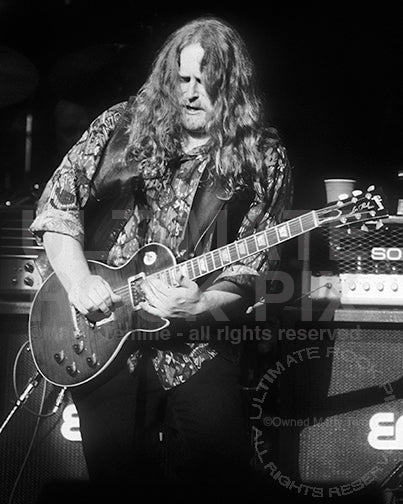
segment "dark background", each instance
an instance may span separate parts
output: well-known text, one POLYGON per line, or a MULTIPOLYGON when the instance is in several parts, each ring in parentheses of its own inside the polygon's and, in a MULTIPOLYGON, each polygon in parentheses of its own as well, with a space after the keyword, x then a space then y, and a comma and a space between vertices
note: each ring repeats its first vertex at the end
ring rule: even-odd
MULTIPOLYGON (((0 0, 0 207, 9 201, 13 205, 34 203, 41 189, 67 149, 93 118, 105 108, 135 92, 145 79, 154 56, 168 34, 191 18, 204 14, 218 15, 234 24, 244 38, 255 61, 271 119, 283 136, 294 170, 295 189, 294 210, 317 208, 325 205, 324 178, 354 177, 361 189, 372 183, 383 188, 390 201, 390 214, 395 212, 396 199, 403 196, 403 184, 399 187, 397 172, 403 168, 402 140, 403 136, 403 36, 401 11, 385 2, 355 10, 353 4, 322 3, 320 7, 304 6, 291 8, 274 2, 248 3, 226 7, 212 6, 204 2, 197 8, 184 8, 173 2, 162 8, 154 2, 117 0, 0 0), (27 132, 26 117, 32 115, 32 139, 27 132), (33 148, 30 154, 26 154, 27 143, 33 148)), ((318 383, 323 383, 323 376, 318 376, 318 383)))
MULTIPOLYGON (((323 178, 354 177, 360 189, 372 183, 383 188, 390 200, 390 213, 395 214, 395 201, 403 189, 398 187, 397 170, 403 167, 401 142, 403 127, 402 17, 397 8, 384 3, 351 12, 352 5, 330 4, 325 7, 281 7, 277 3, 251 4, 222 8, 204 3, 199 8, 172 6, 159 7, 153 2, 137 2, 126 0, 103 2, 84 0, 0 0, 0 44, 6 57, 11 49, 29 61, 11 63, 12 93, 7 85, 0 86, 0 177, 2 197, 16 201, 31 188, 32 183, 43 185, 56 166, 65 150, 90 119, 106 107, 134 93, 143 82, 156 51, 169 33, 187 20, 202 14, 218 15, 233 23, 244 38, 256 63, 261 84, 266 96, 270 117, 282 134, 295 170, 295 209, 316 208, 326 205, 323 178), (82 119, 65 124, 62 139, 56 111, 66 111, 66 102, 78 104, 82 119), (32 152, 27 156, 26 113, 32 114, 32 152)), ((5 68, 0 52, 0 77, 4 82, 5 68)))

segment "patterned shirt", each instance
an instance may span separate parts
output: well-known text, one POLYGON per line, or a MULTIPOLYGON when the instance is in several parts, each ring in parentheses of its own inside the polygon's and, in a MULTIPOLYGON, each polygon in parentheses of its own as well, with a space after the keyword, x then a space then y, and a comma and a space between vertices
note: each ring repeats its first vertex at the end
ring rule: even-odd
MULTIPOLYGON (((136 205, 109 252, 107 263, 112 266, 120 266, 128 261, 141 246, 151 242, 157 242, 169 247, 179 262, 186 252, 180 248, 198 185, 206 167, 207 155, 204 149, 200 148, 182 156, 174 176, 164 175, 158 177, 148 176, 144 171, 145 191, 148 209, 145 213, 140 205, 136 205)), ((84 229, 82 219, 82 212, 88 199, 92 181, 104 149, 126 107, 126 103, 120 103, 105 111, 93 121, 76 145, 71 148, 48 182, 38 203, 36 217, 30 228, 40 245, 44 231, 50 231, 66 234, 76 239, 84 246, 84 229)), ((281 213, 289 202, 290 169, 284 148, 279 145, 267 149, 265 160, 267 187, 264 192, 257 181, 254 199, 242 221, 237 238, 241 238, 276 224, 281 220, 281 213)), ((181 351, 155 348, 153 363, 162 385, 166 389, 179 385, 199 370, 203 362, 217 356, 217 350, 211 347, 208 342, 187 342, 187 351, 181 351)), ((243 288, 251 288, 257 276, 269 268, 272 250, 260 252, 224 268, 214 281, 229 280, 243 288)), ((130 356, 128 364, 131 371, 135 369, 141 354, 140 350, 130 356)))

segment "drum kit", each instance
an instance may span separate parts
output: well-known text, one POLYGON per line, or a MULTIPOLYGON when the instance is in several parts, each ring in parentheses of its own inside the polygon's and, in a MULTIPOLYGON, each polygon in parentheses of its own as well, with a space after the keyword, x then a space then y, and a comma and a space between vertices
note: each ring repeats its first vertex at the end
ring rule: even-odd
POLYGON ((34 64, 25 56, 13 49, 6 47, 0 47, 0 108, 11 106, 24 100, 31 95, 36 88, 39 82, 39 74, 34 64))
MULTIPOLYGON (((57 115, 60 110, 66 111, 66 102, 69 111, 83 110, 79 128, 85 128, 97 113, 116 102, 126 99, 137 85, 134 81, 136 76, 135 65, 139 63, 133 47, 127 44, 113 43, 104 43, 77 49, 73 52, 63 55, 42 74, 29 58, 15 49, 5 46, 0 46, 0 135, 4 144, 0 146, 3 170, 0 170, 0 206, 22 204, 32 200, 33 149, 37 146, 32 143, 40 140, 35 132, 40 129, 36 115, 39 107, 54 107, 50 115, 55 120, 55 129, 62 126, 57 115), (19 135, 18 142, 6 140, 12 136, 19 135), (29 187, 21 188, 21 181, 28 181, 29 187), (9 152, 14 149, 19 153, 9 152)), ((35 181, 36 190, 42 184, 35 181)), ((71 131, 71 125, 64 126, 71 131)), ((47 148, 40 147, 42 153, 47 148)), ((49 145, 50 150, 55 146, 49 145)))

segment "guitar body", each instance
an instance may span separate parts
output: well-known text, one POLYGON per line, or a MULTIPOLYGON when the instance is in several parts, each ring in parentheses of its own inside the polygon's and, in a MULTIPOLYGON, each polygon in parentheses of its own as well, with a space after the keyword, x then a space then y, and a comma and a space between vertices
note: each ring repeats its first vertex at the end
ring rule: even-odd
POLYGON ((74 309, 69 302, 67 294, 54 272, 47 278, 33 300, 29 318, 29 333, 30 347, 36 367, 45 379, 58 386, 69 387, 80 385, 92 379, 110 365, 124 344, 131 344, 135 348, 135 339, 151 339, 154 334, 170 324, 167 320, 149 314, 137 306, 139 300, 128 286, 128 278, 135 286, 137 276, 140 282, 144 277, 176 264, 175 258, 168 248, 155 242, 141 248, 124 266, 115 268, 96 261, 88 261, 91 272, 101 276, 110 284, 113 290, 121 294, 124 302, 122 306, 118 306, 111 316, 93 323, 74 309), (135 335, 140 331, 143 335, 135 335))

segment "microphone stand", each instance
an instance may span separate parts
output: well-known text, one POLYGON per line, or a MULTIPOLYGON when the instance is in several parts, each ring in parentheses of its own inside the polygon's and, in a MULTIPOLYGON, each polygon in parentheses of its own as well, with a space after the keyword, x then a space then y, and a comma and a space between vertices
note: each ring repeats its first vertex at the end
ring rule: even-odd
POLYGON ((403 488, 402 484, 403 480, 403 461, 400 461, 384 479, 380 484, 380 488, 383 493, 382 504, 397 504, 403 502, 403 488))
POLYGON ((12 409, 4 421, 0 428, 0 434, 1 434, 13 416, 17 411, 26 401, 33 391, 38 385, 41 381, 42 377, 39 372, 37 374, 30 378, 26 387, 17 399, 12 409))

